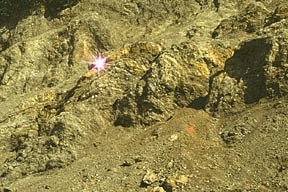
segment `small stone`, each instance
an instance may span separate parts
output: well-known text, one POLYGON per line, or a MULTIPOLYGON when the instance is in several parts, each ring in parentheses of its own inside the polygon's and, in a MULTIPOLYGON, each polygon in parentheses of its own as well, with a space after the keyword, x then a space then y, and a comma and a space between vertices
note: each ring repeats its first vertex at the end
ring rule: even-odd
POLYGON ((161 187, 157 186, 159 187, 155 187, 153 190, 153 192, 165 192, 165 190, 161 187))
POLYGON ((175 175, 167 177, 163 184, 164 189, 167 191, 173 191, 173 189, 174 189, 181 186, 186 185, 188 182, 188 177, 184 175, 175 175))
POLYGON ((178 139, 178 135, 176 134, 174 134, 169 137, 169 141, 171 141, 172 142, 177 140, 178 139))
POLYGON ((153 172, 148 170, 144 176, 142 180, 142 183, 146 185, 150 185, 155 182, 159 180, 159 179, 158 175, 153 172))
POLYGON ((176 181, 176 182, 180 184, 185 185, 187 184, 189 179, 188 178, 188 177, 184 175, 180 175, 180 177, 179 175, 176 181))
POLYGON ((167 164, 167 168, 172 168, 174 165, 174 161, 172 160, 167 164))
POLYGON ((168 176, 170 177, 166 177, 168 178, 164 181, 163 186, 166 191, 173 191, 173 188, 174 190, 177 186, 176 182, 176 178, 173 176, 168 176))

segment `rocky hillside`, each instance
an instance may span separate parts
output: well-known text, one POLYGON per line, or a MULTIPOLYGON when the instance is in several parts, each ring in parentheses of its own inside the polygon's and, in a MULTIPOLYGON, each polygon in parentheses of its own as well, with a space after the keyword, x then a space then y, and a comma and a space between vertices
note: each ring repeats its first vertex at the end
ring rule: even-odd
POLYGON ((34 0, 13 1, 0 0, 0 189, 6 192, 11 191, 156 191, 160 192, 187 191, 288 191, 288 185, 288 95, 288 3, 284 0, 190 0, 186 1, 112 0, 108 1, 98 0, 34 0), (105 57, 107 61, 104 70, 91 69, 91 64, 97 56, 105 57))

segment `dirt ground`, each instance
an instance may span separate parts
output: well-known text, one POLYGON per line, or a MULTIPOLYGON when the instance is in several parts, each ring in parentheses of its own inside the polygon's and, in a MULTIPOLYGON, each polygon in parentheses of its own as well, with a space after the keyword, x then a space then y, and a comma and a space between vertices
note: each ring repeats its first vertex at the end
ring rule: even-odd
POLYGON ((0 3, 0 108, 0 190, 4 192, 71 192, 76 191, 89 192, 108 191, 193 192, 288 191, 288 23, 288 2, 279 0, 266 1, 210 0, 168 1, 124 0, 119 1, 81 0, 57 2, 52 0, 35 3, 22 10, 17 6, 13 7, 19 14, 11 15, 11 5, 5 1, 0 3), (86 66, 93 61, 93 55, 107 57, 105 69, 96 71, 86 66))
POLYGON ((152 126, 145 129, 134 129, 108 127, 95 133, 83 152, 83 156, 65 168, 59 169, 54 169, 41 173, 26 176, 11 183, 9 189, 13 191, 150 191, 202 191, 287 191, 287 185, 287 109, 288 103, 286 98, 275 101, 266 101, 249 107, 239 114, 220 119, 209 116, 206 112, 187 108, 178 110, 170 120, 152 126))

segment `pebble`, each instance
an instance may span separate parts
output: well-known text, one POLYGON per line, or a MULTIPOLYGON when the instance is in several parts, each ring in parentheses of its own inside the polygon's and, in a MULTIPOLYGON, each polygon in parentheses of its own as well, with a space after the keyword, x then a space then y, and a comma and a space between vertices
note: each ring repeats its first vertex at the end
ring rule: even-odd
POLYGON ((174 161, 172 160, 167 164, 167 168, 172 168, 174 165, 174 161))
POLYGON ((142 180, 143 183, 147 185, 150 185, 155 182, 159 180, 159 179, 158 175, 153 172, 148 170, 144 176, 142 180))
POLYGON ((187 176, 183 175, 179 175, 181 176, 178 176, 177 180, 175 181, 180 184, 185 185, 187 184, 189 180, 187 176))
POLYGON ((172 142, 177 140, 178 138, 178 134, 174 134, 169 137, 169 141, 171 141, 172 142))
POLYGON ((153 192, 165 192, 165 190, 161 187, 157 186, 159 187, 155 187, 153 190, 153 192))
POLYGON ((163 185, 164 189, 168 190, 169 191, 173 191, 173 189, 174 189, 181 186, 186 185, 188 182, 189 181, 187 176, 183 175, 176 175, 172 176, 168 176, 164 182, 163 185))

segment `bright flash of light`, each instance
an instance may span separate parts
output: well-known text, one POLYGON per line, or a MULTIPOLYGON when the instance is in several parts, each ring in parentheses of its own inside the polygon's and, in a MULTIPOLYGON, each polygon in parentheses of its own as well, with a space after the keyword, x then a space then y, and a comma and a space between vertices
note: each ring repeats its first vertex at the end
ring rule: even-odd
POLYGON ((99 55, 97 56, 93 56, 93 61, 89 63, 89 69, 91 70, 95 70, 99 72, 99 71, 104 70, 107 64, 107 57, 104 57, 103 55, 99 55))

